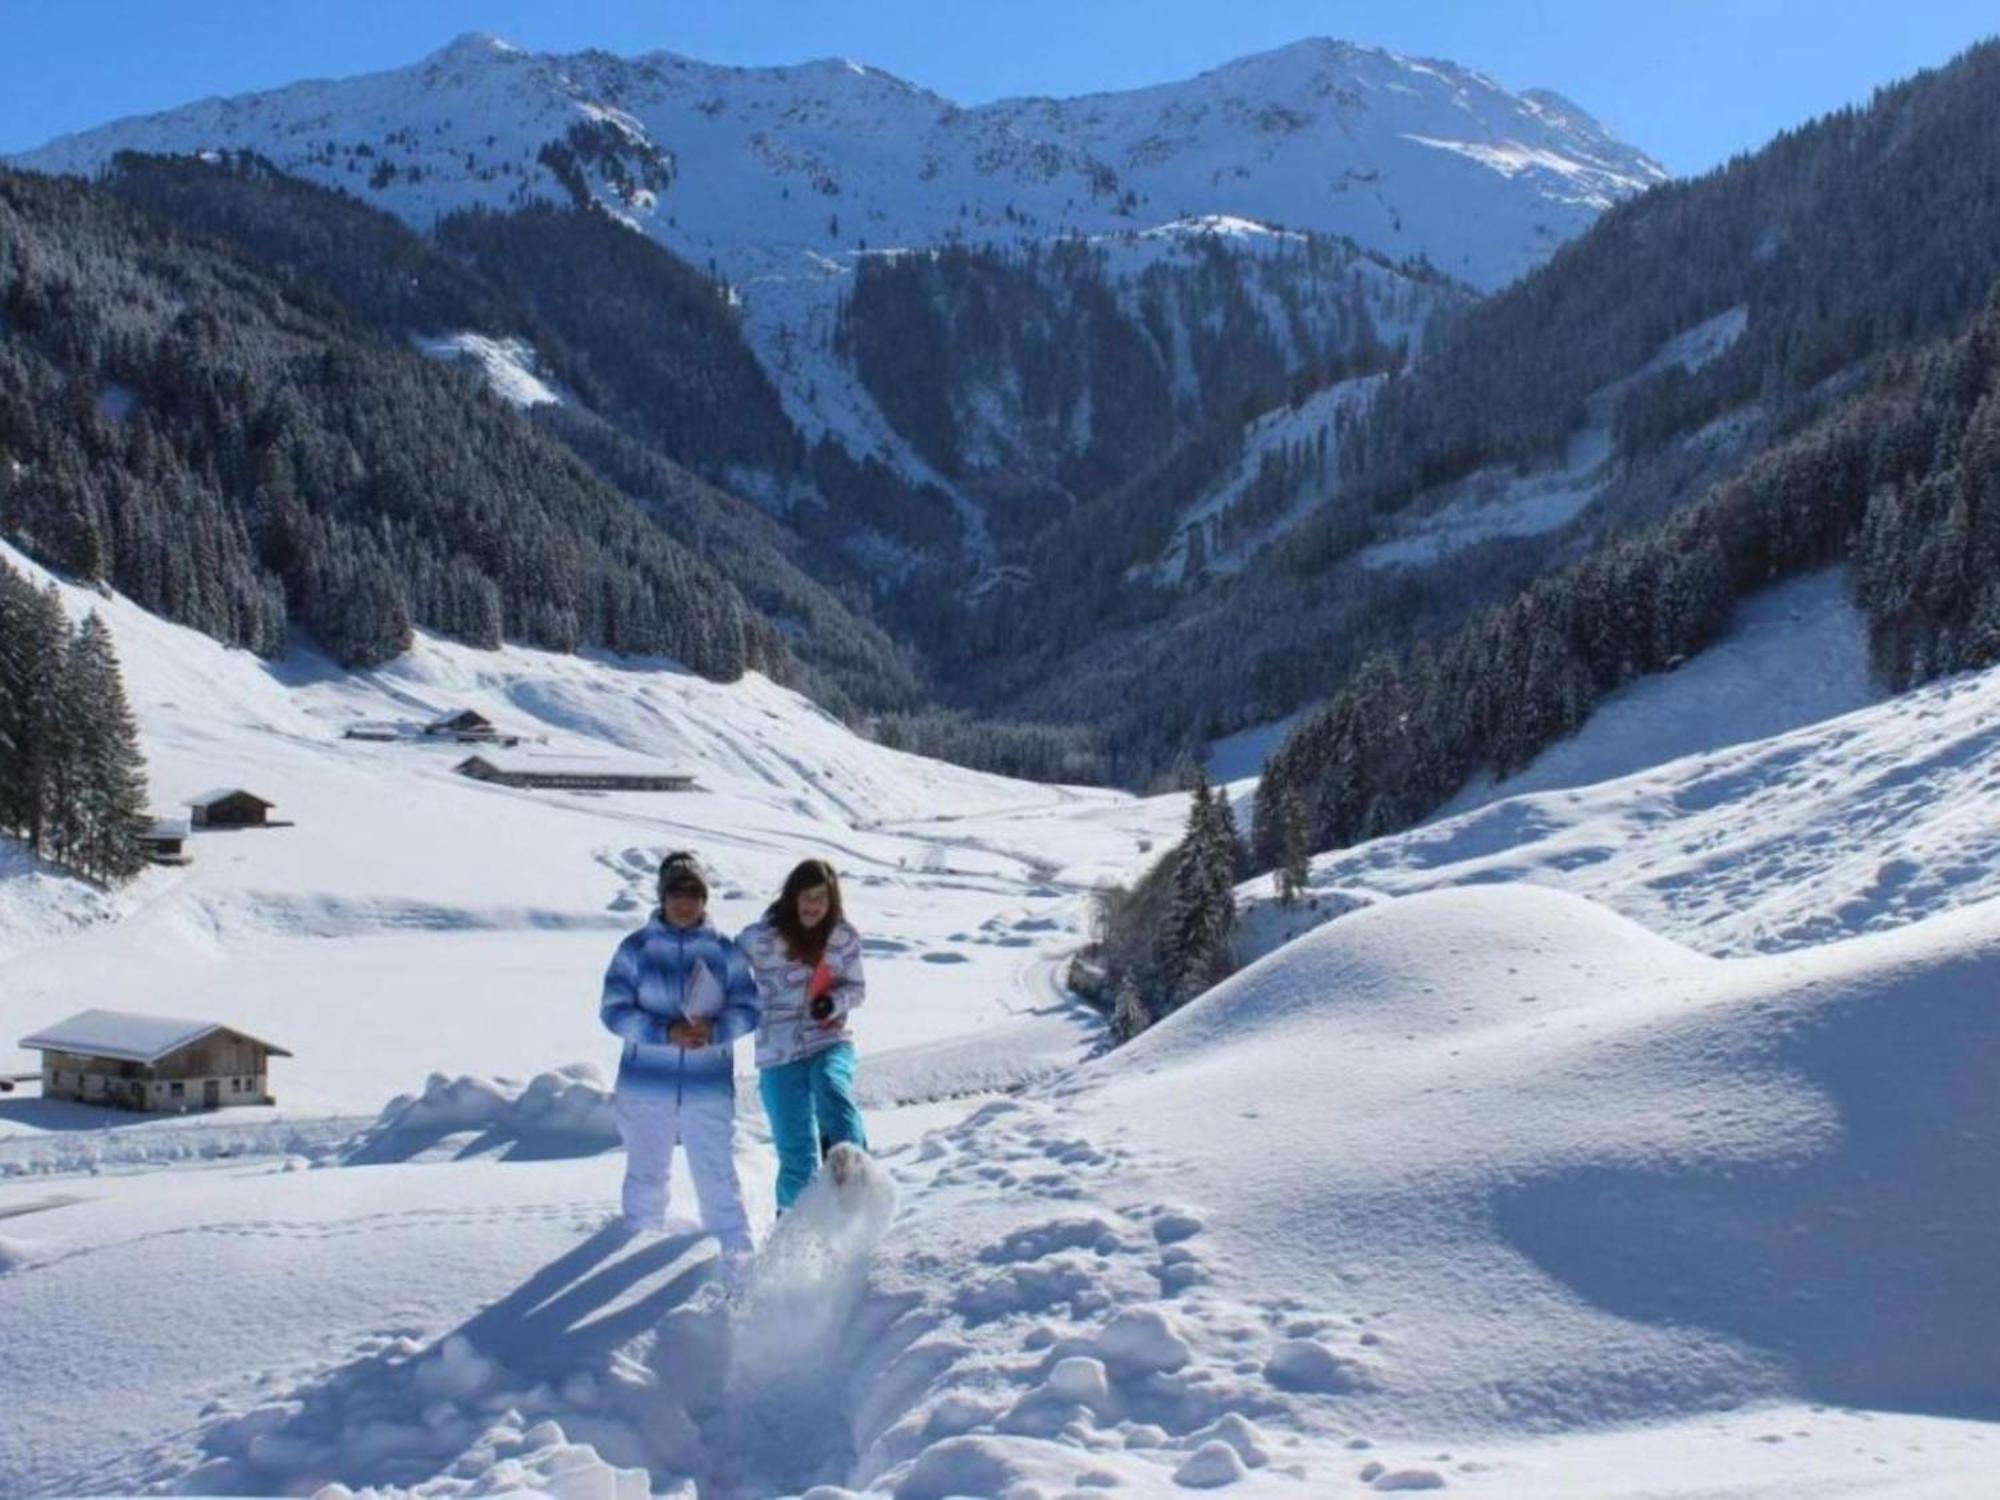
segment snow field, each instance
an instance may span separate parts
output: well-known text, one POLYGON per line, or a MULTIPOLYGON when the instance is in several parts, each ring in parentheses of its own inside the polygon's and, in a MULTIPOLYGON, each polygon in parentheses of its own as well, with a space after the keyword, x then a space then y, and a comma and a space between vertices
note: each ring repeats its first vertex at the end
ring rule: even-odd
MULTIPOLYGON (((1970 676, 1759 741, 1719 743, 1745 713, 1712 713, 1693 755, 1601 785, 1577 785, 1699 700, 1808 717, 1829 698, 1742 691, 1804 639, 1845 660, 1826 594, 1793 594, 1718 660, 1630 690, 1533 790, 1315 863, 1316 915, 1346 914, 1274 951, 1131 1046, 1079 1066, 1096 1039, 1053 982, 1094 880, 1125 875, 1178 834, 1184 801, 1020 786, 869 747, 768 682, 717 688, 665 668, 421 644, 393 669, 350 681, 300 659, 273 670, 94 596, 114 626, 160 784, 213 785, 225 764, 277 799, 296 827, 197 839, 193 867, 151 875, 93 927, 48 926, 0 962, 0 1020, 19 1030, 145 985, 161 1011, 229 1016, 295 1048, 276 1109, 209 1121, 99 1122, 1 1100, 0 1337, 34 1357, 0 1367, 0 1490, 488 1493, 1042 1497, 1089 1491, 1309 1496, 1417 1491, 1607 1497, 1975 1494, 1991 1468, 2000 1379, 1995 1369, 2000 923, 1982 875, 1995 831, 1988 740, 2000 678, 1970 676), (736 1304, 715 1283, 712 1245, 686 1227, 632 1241, 607 1227, 622 1166, 607 1120, 594 985, 615 935, 639 919, 658 852, 687 841, 710 857, 724 923, 746 920, 798 852, 831 852, 869 942, 871 999, 858 1016, 880 1197, 768 1256, 736 1304), (448 747, 341 742, 341 724, 462 706, 551 738, 694 767, 703 790, 674 799, 516 792, 452 778, 448 747), (1853 882, 1900 858, 1914 867, 1889 900, 1855 902, 1853 882)), ((770 1152, 747 1087, 738 1147, 749 1203, 768 1233, 770 1152)))

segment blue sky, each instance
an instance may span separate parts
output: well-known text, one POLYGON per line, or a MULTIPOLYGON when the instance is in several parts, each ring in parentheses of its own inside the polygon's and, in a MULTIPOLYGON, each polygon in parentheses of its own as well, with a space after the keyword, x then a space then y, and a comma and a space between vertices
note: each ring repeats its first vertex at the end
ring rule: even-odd
POLYGON ((290 0, 0 0, 0 152, 24 149, 64 132, 201 97, 406 65, 465 30, 488 29, 535 50, 677 51, 708 60, 749 65, 843 55, 882 67, 966 104, 1019 94, 1063 95, 1164 81, 1306 36, 1326 35, 1464 63, 1513 88, 1550 87, 1568 95, 1678 174, 1701 170, 1761 144, 1778 130, 1849 102, 2000 30, 2000 7, 1970 0, 977 0, 290 0))

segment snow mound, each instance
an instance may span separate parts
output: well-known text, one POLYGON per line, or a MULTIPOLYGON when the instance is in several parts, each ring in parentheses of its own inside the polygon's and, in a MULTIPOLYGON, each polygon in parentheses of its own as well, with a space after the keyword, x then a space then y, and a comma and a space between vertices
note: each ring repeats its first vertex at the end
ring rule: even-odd
POLYGON ((458 1154, 473 1155, 502 1150, 509 1158, 577 1155, 610 1149, 619 1139, 612 1094, 595 1064, 579 1063, 537 1075, 525 1084, 502 1078, 431 1074, 421 1094, 399 1096, 384 1107, 376 1122, 340 1152, 340 1159, 349 1166, 407 1159, 450 1139, 471 1135, 458 1154))
POLYGON ((64 873, 34 858, 21 843, 0 834, 0 960, 45 942, 71 936, 83 929, 116 919, 123 903, 90 882, 64 873))
POLYGON ((1646 1419, 1784 1397, 1958 1417, 2000 1417, 2000 1258, 1992 1254, 2000 1180, 2000 906, 1990 902, 1897 931, 1774 958, 1710 960, 1574 895, 1515 885, 1427 893, 1362 909, 1266 958, 1086 1071, 1065 1097, 1080 1121, 1143 1120, 1149 1143, 1188 1162, 1187 1193, 1212 1208, 1212 1234, 1266 1285, 1357 1316, 1328 1344, 1329 1328, 1301 1330, 1266 1354, 1269 1380, 1385 1428, 1525 1429, 1646 1419))

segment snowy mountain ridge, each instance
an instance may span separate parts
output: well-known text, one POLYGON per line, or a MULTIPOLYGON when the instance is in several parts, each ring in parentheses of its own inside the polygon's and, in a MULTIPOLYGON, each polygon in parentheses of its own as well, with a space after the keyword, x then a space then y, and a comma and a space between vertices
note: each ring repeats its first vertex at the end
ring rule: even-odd
POLYGON ((456 208, 569 198, 578 184, 699 266, 712 259, 733 280, 810 250, 1100 233, 1211 212, 1345 236, 1394 260, 1416 255, 1473 286, 1492 288, 1530 268, 1617 199, 1664 179, 1664 170, 1555 94, 1514 95, 1472 70, 1319 38, 1234 61, 1182 82, 1071 99, 1021 99, 965 108, 878 70, 834 59, 788 67, 719 67, 663 51, 626 60, 596 51, 567 56, 533 55, 488 34, 471 33, 407 69, 207 101, 66 136, 15 159, 36 170, 90 173, 121 149, 174 153, 255 150, 288 172, 359 192, 420 226, 456 208))
MULTIPOLYGON (((1183 82, 1066 100, 1020 98, 966 109, 884 72, 837 59, 784 67, 720 67, 670 53, 538 55, 473 32, 406 69, 210 100, 64 137, 14 159, 32 170, 94 174, 124 149, 175 155, 253 151, 286 173, 357 194, 424 232, 455 210, 591 201, 732 286, 747 339, 808 443, 830 434, 856 456, 882 456, 909 483, 931 485, 958 499, 973 552, 985 550, 978 508, 913 447, 830 346, 857 261, 875 252, 956 244, 1027 246, 1083 235, 1108 248, 1119 276, 1213 238, 1258 257, 1290 252, 1285 236, 1246 234, 1245 225, 1278 225, 1358 245, 1352 278, 1386 342, 1407 339, 1447 297, 1432 277, 1402 277, 1393 267, 1422 261, 1461 284, 1491 290, 1534 266, 1616 200, 1664 179, 1664 171, 1573 107, 1511 93, 1465 68, 1320 39, 1237 60, 1183 82)), ((1039 446, 1044 433, 997 419, 994 451, 1039 446)), ((768 501, 768 479, 746 471, 733 484, 768 501)))

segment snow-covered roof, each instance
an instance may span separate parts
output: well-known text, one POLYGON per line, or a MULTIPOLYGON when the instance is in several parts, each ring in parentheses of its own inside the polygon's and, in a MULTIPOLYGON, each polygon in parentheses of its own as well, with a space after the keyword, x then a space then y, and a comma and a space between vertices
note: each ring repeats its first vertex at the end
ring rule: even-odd
POLYGON ((189 822, 186 818, 164 817, 156 817, 151 820, 143 837, 151 839, 170 839, 185 838, 190 832, 189 822))
POLYGON ((26 1050, 53 1050, 150 1064, 219 1030, 230 1030, 280 1056, 292 1056, 286 1049, 217 1022, 91 1008, 73 1015, 59 1024, 21 1039, 18 1045, 26 1050))
POLYGON ((248 797, 266 807, 271 807, 277 804, 241 788, 230 787, 216 789, 185 799, 185 805, 203 807, 207 807, 231 797, 240 796, 248 797))

